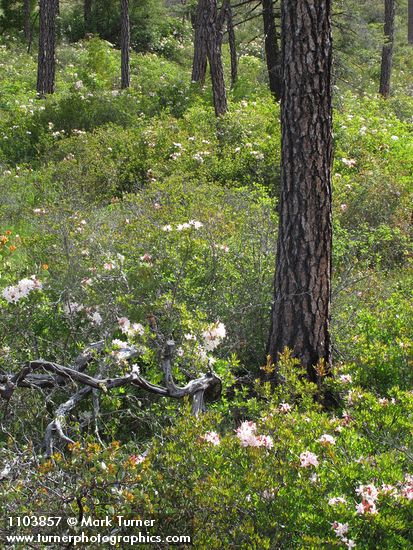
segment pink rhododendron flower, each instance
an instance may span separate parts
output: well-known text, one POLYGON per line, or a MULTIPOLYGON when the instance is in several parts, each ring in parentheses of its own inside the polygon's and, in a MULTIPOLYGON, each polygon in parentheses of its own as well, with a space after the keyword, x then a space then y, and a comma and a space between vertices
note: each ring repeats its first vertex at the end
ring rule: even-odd
POLYGON ((241 445, 245 447, 250 446, 256 446, 256 437, 255 432, 256 434, 257 427, 255 423, 251 421, 243 421, 237 430, 237 437, 240 439, 241 445))
POLYGON ((370 484, 368 485, 361 485, 357 488, 355 492, 362 497, 369 500, 373 501, 373 502, 377 500, 379 493, 378 489, 373 485, 375 484, 370 484))
POLYGON ((333 529, 337 537, 342 537, 348 532, 349 528, 349 527, 348 523, 343 523, 337 522, 335 521, 332 525, 332 529, 333 529))
POLYGON ((383 483, 380 490, 383 494, 391 494, 395 495, 397 492, 396 488, 392 485, 383 483))
POLYGON ((130 327, 130 320, 126 317, 120 317, 122 318, 118 318, 118 323, 122 333, 126 334, 128 331, 130 327))
POLYGON ((244 421, 237 430, 237 436, 240 440, 242 446, 245 447, 249 446, 254 447, 264 447, 268 449, 272 449, 274 445, 273 441, 271 436, 265 435, 256 435, 257 426, 254 422, 250 421, 244 421))
POLYGON ((146 253, 144 255, 140 257, 140 260, 145 263, 151 264, 152 262, 152 256, 150 254, 146 253))
POLYGON ((305 451, 300 454, 300 466, 303 467, 308 467, 312 466, 316 467, 320 464, 319 463, 317 455, 309 451, 305 451))
POLYGON ((368 513, 373 514, 377 514, 378 512, 375 503, 371 500, 367 499, 363 499, 362 502, 357 504, 356 507, 356 511, 358 515, 363 515, 368 513))
POLYGON ((409 500, 413 500, 413 475, 407 474, 405 476, 405 480, 404 484, 401 489, 401 495, 409 500))
POLYGON ((271 436, 267 435, 260 435, 256 437, 258 444, 257 446, 262 446, 268 449, 272 449, 274 446, 273 440, 272 440, 271 436))

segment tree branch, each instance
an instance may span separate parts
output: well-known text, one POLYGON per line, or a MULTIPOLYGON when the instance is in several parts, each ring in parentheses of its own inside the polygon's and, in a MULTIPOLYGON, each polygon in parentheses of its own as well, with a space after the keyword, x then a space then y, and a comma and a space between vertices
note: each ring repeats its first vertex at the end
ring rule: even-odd
MULTIPOLYGON (((113 378, 100 378, 91 376, 83 372, 86 368, 96 357, 96 350, 100 352, 104 349, 104 343, 100 342, 89 346, 75 361, 73 367, 68 367, 41 359, 28 362, 18 374, 0 376, 0 396, 9 401, 13 393, 18 387, 35 388, 52 388, 66 384, 67 380, 85 385, 57 408, 54 419, 47 426, 45 436, 45 443, 47 456, 53 455, 54 439, 55 435, 68 443, 75 443, 64 432, 63 428, 67 414, 71 411, 86 397, 92 392, 93 398, 93 405, 96 424, 99 409, 98 404, 98 392, 102 391, 106 392, 117 387, 132 385, 154 394, 176 399, 180 399, 187 395, 193 398, 192 412, 196 415, 205 411, 205 395, 214 400, 220 397, 222 386, 220 378, 212 371, 190 381, 183 387, 177 386, 172 376, 172 356, 175 345, 173 341, 168 340, 164 349, 162 361, 162 367, 165 387, 153 384, 134 371, 124 376, 113 378), (38 375, 32 371, 44 369, 53 375, 38 375)), ((118 355, 123 360, 129 360, 137 355, 137 350, 132 345, 119 351, 118 355)))

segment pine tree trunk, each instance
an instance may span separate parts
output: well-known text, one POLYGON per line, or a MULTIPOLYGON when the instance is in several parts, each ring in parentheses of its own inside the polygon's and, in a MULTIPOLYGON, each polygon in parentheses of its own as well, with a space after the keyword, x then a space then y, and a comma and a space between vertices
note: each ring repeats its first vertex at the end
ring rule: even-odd
POLYGON ((331 76, 332 43, 331 30, 331 0, 297 0, 293 2, 283 2, 282 13, 282 36, 283 84, 282 109, 282 181, 279 210, 279 228, 274 289, 274 296, 268 352, 276 362, 279 354, 288 346, 307 369, 312 381, 317 378, 314 366, 324 360, 327 373, 331 363, 331 350, 329 326, 330 320, 332 242, 331 195, 332 133, 331 76))
POLYGON ((395 0, 385 0, 385 19, 384 28, 385 42, 382 51, 381 72, 379 93, 385 98, 389 97, 390 91, 393 53, 394 33, 395 5, 395 0))
POLYGON ((192 69, 192 82, 198 82, 202 85, 204 84, 205 80, 207 64, 207 30, 208 4, 209 0, 199 0, 197 7, 194 24, 195 29, 194 46, 194 53, 192 69))
POLYGON ((271 92, 277 100, 281 100, 282 86, 281 62, 276 29, 273 4, 273 0, 263 0, 263 15, 264 31, 265 49, 267 69, 269 78, 269 86, 271 92))
POLYGON ((31 4, 30 0, 24 0, 23 10, 24 28, 24 36, 27 43, 28 44, 30 44, 31 40, 31 24, 30 20, 31 14, 31 4))
POLYGON ((39 44, 38 61, 37 90, 38 94, 43 97, 47 94, 51 94, 54 92, 55 78, 55 59, 56 37, 56 20, 57 0, 39 0, 39 44))
POLYGON ((130 33, 129 10, 128 0, 121 0, 121 88, 124 89, 130 87, 130 33))
POLYGON ((84 21, 85 35, 91 33, 92 31, 92 0, 84 0, 84 6, 83 4, 84 12, 84 21))
POLYGON ((413 45, 413 0, 408 0, 408 43, 413 45))
POLYGON ((227 112, 227 101, 223 67, 222 60, 222 51, 223 27, 225 20, 225 11, 223 7, 218 14, 216 0, 208 0, 207 35, 207 54, 210 70, 212 85, 214 107, 216 116, 219 117, 227 112))
POLYGON ((236 44, 235 33, 233 23, 233 18, 232 9, 231 5, 230 0, 225 0, 224 4, 225 12, 225 17, 227 22, 227 26, 228 40, 230 52, 231 70, 231 88, 233 88, 237 80, 238 72, 238 68, 236 48, 236 44))

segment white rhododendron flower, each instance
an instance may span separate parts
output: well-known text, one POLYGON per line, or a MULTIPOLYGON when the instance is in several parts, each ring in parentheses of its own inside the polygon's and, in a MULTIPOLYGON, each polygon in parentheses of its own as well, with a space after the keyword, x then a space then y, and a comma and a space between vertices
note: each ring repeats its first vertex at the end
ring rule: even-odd
POLYGON ((143 335, 145 331, 144 326, 140 323, 134 323, 132 324, 130 320, 126 317, 118 318, 118 324, 120 328, 122 333, 132 337, 136 335, 143 335))
POLYGON ((68 303, 63 306, 64 313, 67 315, 72 315, 80 312, 84 310, 84 308, 83 304, 80 304, 76 302, 73 302, 69 301, 68 303))
POLYGON ((14 286, 9 286, 4 289, 2 293, 3 298, 9 303, 17 303, 20 299, 25 298, 33 291, 42 289, 42 284, 34 275, 30 278, 25 278, 21 280, 14 286))
POLYGON ((204 343, 207 351, 213 351, 221 342, 226 336, 226 331, 225 326, 222 322, 218 322, 209 326, 207 330, 203 332, 204 343))
POLYGON ((120 317, 122 318, 118 318, 118 323, 122 333, 126 334, 130 328, 131 323, 127 317, 120 317))
POLYGON ((202 439, 207 442, 212 444, 212 445, 216 446, 220 444, 220 438, 218 433, 213 431, 207 431, 203 437, 202 435, 202 439))
POLYGON ((119 349, 123 349, 128 347, 128 342, 120 340, 121 339, 115 339, 113 340, 112 341, 112 347, 119 349))
POLYGON ((328 446, 329 445, 335 445, 336 443, 336 439, 332 436, 328 434, 323 434, 318 440, 318 442, 328 446))
POLYGON ((328 503, 330 506, 334 506, 340 504, 346 504, 347 500, 343 497, 333 497, 329 499, 328 503))
POLYGON ((99 312, 95 311, 94 313, 89 316, 91 320, 94 324, 98 326, 102 324, 103 320, 102 317, 99 312))

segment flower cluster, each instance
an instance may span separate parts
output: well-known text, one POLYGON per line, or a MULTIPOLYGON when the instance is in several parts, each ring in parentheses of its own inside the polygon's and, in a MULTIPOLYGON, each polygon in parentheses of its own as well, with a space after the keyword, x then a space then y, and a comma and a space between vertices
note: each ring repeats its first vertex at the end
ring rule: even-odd
POLYGON ((320 464, 319 463, 317 455, 309 451, 305 451, 300 454, 300 466, 305 468, 308 467, 312 466, 316 467, 320 464))
POLYGON ((141 455, 131 455, 130 459, 133 464, 139 464, 145 461, 145 456, 140 454, 141 455))
POLYGON ((272 449, 274 445, 272 438, 268 435, 256 435, 257 427, 255 423, 251 421, 244 421, 239 427, 236 432, 242 446, 245 447, 249 446, 254 447, 264 447, 268 449, 272 449))
POLYGON ((357 514, 362 515, 369 513, 372 514, 377 514, 376 502, 378 498, 379 494, 379 490, 372 484, 367 485, 360 485, 356 490, 357 494, 362 497, 362 501, 356 505, 356 510, 357 514))
POLYGON ((328 504, 331 506, 335 506, 339 504, 346 504, 347 502, 345 498, 346 497, 333 497, 329 499, 328 504))
POLYGON ((207 431, 204 436, 203 436, 200 438, 207 442, 212 444, 212 445, 216 446, 220 444, 220 437, 218 433, 213 431, 207 431))
POLYGON ((141 323, 133 323, 126 317, 118 318, 118 324, 120 328, 122 333, 128 335, 126 336, 132 337, 138 335, 143 336, 145 329, 141 323))
POLYGON ((349 527, 348 523, 342 523, 335 521, 332 525, 332 529, 333 529, 337 537, 339 537, 341 540, 347 547, 349 549, 355 548, 356 544, 355 543, 352 539, 348 539, 345 535, 348 533, 349 527))
POLYGON ((284 402, 280 404, 279 408, 280 412, 286 413, 290 412, 292 408, 291 405, 285 402, 284 402))
MULTIPOLYGON (((201 229, 199 228, 203 227, 203 223, 199 221, 195 220, 191 220, 188 222, 184 222, 186 223, 179 224, 176 226, 176 230, 179 231, 190 229, 192 227, 196 229, 201 229)), ((164 231, 169 232, 173 231, 173 229, 172 225, 168 224, 162 227, 163 232, 164 231)))
POLYGON ((206 351, 213 351, 221 342, 225 338, 226 334, 226 329, 224 324, 219 321, 209 326, 207 330, 203 332, 203 336, 205 344, 206 351))
POLYGON ((336 439, 332 436, 328 434, 324 434, 318 439, 319 440, 317 441, 326 446, 333 445, 337 444, 336 443, 336 439))
POLYGON ((14 286, 9 286, 4 289, 2 293, 3 298, 9 303, 17 303, 21 299, 27 297, 33 290, 39 290, 43 287, 41 283, 34 275, 30 278, 25 278, 21 280, 14 286))
POLYGON ((340 382, 344 384, 351 384, 352 382, 352 376, 348 374, 343 374, 339 376, 339 378, 340 382))

